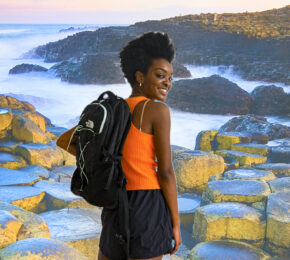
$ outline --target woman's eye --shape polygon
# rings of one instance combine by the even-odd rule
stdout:
[[[164,75],[162,74],[157,74],[157,77],[162,78],[164,78]]]

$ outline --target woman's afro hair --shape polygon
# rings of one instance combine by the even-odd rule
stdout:
[[[136,70],[146,74],[148,70],[152,63],[152,60],[158,58],[164,58],[170,63],[172,62],[175,53],[173,44],[170,38],[166,33],[158,32],[150,32],[141,35],[128,43],[123,49],[120,53],[121,65],[122,71],[132,87],[136,81],[135,76]]]

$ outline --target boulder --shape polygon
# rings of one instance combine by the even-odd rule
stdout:
[[[213,181],[209,182],[206,189],[202,195],[202,206],[209,203],[226,202],[240,202],[250,204],[258,202],[266,203],[267,197],[271,192],[271,191],[267,183],[262,182],[254,180],[220,180],[218,181]]]
[[[16,155],[14,155],[10,153],[4,152],[0,152],[0,167],[12,169],[17,169],[23,167],[27,165],[26,161],[22,158]]]
[[[216,154],[225,158],[230,157],[234,158],[235,159],[239,162],[239,166],[249,166],[253,164],[265,163],[267,161],[267,157],[262,156],[260,155],[242,152],[238,151],[226,150],[219,150],[215,151]]]
[[[63,210],[51,211],[40,214],[40,215],[46,222],[49,228],[52,238],[62,241],[73,247],[91,260],[95,260],[98,254],[99,246],[99,240],[102,227],[100,218],[101,212],[99,208],[98,221],[96,221],[93,219],[85,212],[80,209],[61,209]]]
[[[69,153],[62,149],[59,150],[62,152],[64,162],[62,163],[66,166],[75,166],[76,164],[76,157],[73,155]]]
[[[62,81],[67,81],[71,83],[84,84],[112,84],[125,83],[125,81],[119,65],[116,65],[116,58],[109,55],[101,54],[84,54],[81,58],[77,59],[73,58],[55,65],[49,69],[54,71],[57,77],[60,77]]]
[[[71,181],[72,176],[76,168],[76,166],[65,166],[54,169],[53,171],[59,178],[59,182],[63,182],[70,183]]]
[[[1,123],[0,128],[0,132],[1,132],[8,129],[11,125],[13,117],[11,111],[7,109],[4,109],[0,108],[0,121]],[[1,135],[0,137],[2,138]]]
[[[290,217],[289,213],[290,199],[290,192],[280,192],[269,195],[267,205],[267,219],[266,242],[266,250],[268,250],[272,253],[281,257],[285,257],[289,259],[290,255],[290,250],[289,252],[290,244]]]
[[[21,240],[11,244],[0,251],[0,258],[3,259],[24,260],[29,259],[37,259],[66,260],[74,259],[81,260],[87,260],[89,259],[72,247],[63,242],[54,239],[44,238],[30,238]]]
[[[222,157],[206,152],[196,150],[194,151],[186,151],[179,154],[177,156],[173,162],[174,170],[176,175],[178,191],[181,193],[194,191],[200,193],[205,189],[209,176],[224,172],[224,161]]]
[[[217,75],[212,75],[214,76],[194,79],[180,80],[175,82],[173,87],[168,94],[166,101],[170,107],[184,111],[200,113],[219,114],[225,114],[229,113],[234,114],[248,114],[250,111],[250,107],[253,101],[251,96],[246,91],[242,89],[236,84],[228,80]]]
[[[218,134],[218,131],[214,130],[206,130],[208,131],[203,131],[199,132],[196,138],[195,150],[209,151],[213,150],[214,147],[213,144],[215,136]]]
[[[238,241],[230,240],[219,240],[215,241],[202,242],[196,245],[190,252],[187,258],[189,260],[232,260],[236,259],[243,260],[263,260],[270,259],[270,255],[261,249],[246,243]]]
[[[276,139],[268,142],[267,145],[271,147],[282,146],[290,146],[290,138],[284,138],[280,139]]]
[[[271,140],[283,138],[289,138],[290,136],[290,127],[285,125],[277,124],[273,123],[269,123],[265,117],[252,115],[250,114],[232,118],[226,123],[220,127],[218,131],[221,132],[226,132],[231,131],[242,132],[244,131],[252,133],[261,133],[267,135],[269,138]]]
[[[238,169],[230,170],[228,171],[223,174],[224,178],[224,179],[231,180],[235,179],[248,180],[268,181],[275,180],[276,178],[276,176],[270,171],[259,170],[250,168],[240,168],[242,169]]]
[[[40,204],[44,197],[45,193],[40,191],[40,190],[33,187],[23,186],[1,186],[0,189],[0,200],[6,202],[10,203],[28,211],[37,212],[39,204]]]
[[[40,129],[38,125],[37,125],[31,121],[23,117],[17,117],[13,120],[12,129],[12,134],[15,139],[29,143],[30,142],[37,143],[41,143],[45,144],[51,141],[51,139],[47,133]]]
[[[275,147],[271,147],[270,152],[268,157],[268,161],[272,163],[290,163],[290,146],[277,146]]]
[[[46,223],[42,217],[38,215],[28,211],[22,209],[14,205],[1,201],[0,202],[0,210],[4,210],[12,215],[19,221],[23,224],[17,234],[17,240],[21,240],[23,239],[37,237],[41,237],[50,238],[50,235],[48,227]]]
[[[284,92],[283,88],[282,87],[278,87],[274,85],[266,86],[268,85],[263,85],[255,88],[251,93],[251,95],[254,99],[251,110],[251,113],[261,115],[286,115],[290,113],[290,106],[289,99],[290,95]]]
[[[258,247],[263,247],[266,228],[266,221],[264,215],[258,210],[240,203],[225,202],[223,203],[215,203],[198,208],[195,213],[193,229],[193,237],[199,242],[216,240],[227,239],[225,240],[231,239],[249,243]]]
[[[51,168],[55,166],[62,165],[63,163],[63,155],[59,147],[58,149],[55,145],[55,141],[52,142],[48,144],[46,144],[29,143],[27,144],[18,145],[15,150],[15,153],[23,157],[30,165],[36,164],[46,168]]]
[[[264,144],[248,143],[238,143],[232,145],[231,150],[244,152],[248,153],[261,155],[263,156],[267,156],[269,152],[269,148],[268,146]]]
[[[259,164],[255,164],[254,166],[255,168],[265,170],[272,171],[276,176],[281,177],[285,177],[290,175],[290,164],[284,163],[263,163]]]
[[[190,149],[188,148],[183,147],[175,145],[171,145],[171,153],[172,161],[175,160],[175,159],[177,156],[179,154],[186,151],[190,151]]]
[[[16,241],[17,237],[17,235],[22,225],[22,223],[18,220],[13,215],[8,212],[4,210],[0,210],[0,249],[1,249]]]
[[[191,77],[191,73],[190,72],[185,66],[178,62],[179,61],[174,60],[171,65],[172,65],[173,72],[173,76],[177,78],[187,78]]]
[[[251,142],[251,136],[249,133],[231,132],[219,132],[215,137],[215,141],[214,139],[215,145],[214,150],[229,150],[233,147],[231,146],[238,143],[243,143],[243,142],[247,143]]]
[[[272,193],[281,192],[290,192],[290,177],[286,177],[282,178],[279,178],[275,180],[268,181],[268,183],[272,192]]]
[[[26,174],[23,172],[17,170],[13,170],[5,168],[1,168],[0,166],[0,186],[13,186],[11,185],[18,186],[30,186],[34,184],[36,182],[40,180],[41,179],[37,176],[30,174]]]
[[[15,148],[19,143],[16,141],[15,140],[11,141],[2,141],[1,139],[0,144],[0,152],[2,152],[13,153],[13,152]]]
[[[29,120],[34,123],[44,132],[46,131],[46,128],[47,120],[44,116],[37,112],[27,112],[22,115],[22,117],[23,117]]]
[[[18,110],[24,112],[28,111],[33,112],[35,112],[35,110],[34,106],[26,102],[22,102],[13,97],[4,95],[0,95],[0,107],[3,108],[10,108],[8,109]]]
[[[13,67],[13,68],[9,70],[9,74],[16,74],[32,72],[47,72],[45,71],[49,70],[41,66],[32,64],[28,64],[22,63],[24,64],[17,65]]]
[[[40,177],[42,179],[48,179],[50,175],[50,172],[45,168],[41,166],[37,165],[30,165],[22,168],[20,168],[17,170],[23,172],[23,174],[28,174],[34,176]]]

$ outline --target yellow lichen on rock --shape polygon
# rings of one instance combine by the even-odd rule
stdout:
[[[259,145],[255,146],[253,146],[241,145],[237,144],[232,146],[231,150],[245,152],[245,153],[256,154],[264,156],[267,156],[269,152],[269,148],[267,147],[259,147]]]
[[[1,121],[0,128],[0,132],[4,130],[5,130],[11,126],[12,120],[13,117],[11,112],[6,112],[8,113],[0,113],[0,123]]]
[[[43,199],[45,195],[45,192],[42,192],[37,195],[33,196],[25,197],[21,199],[12,201],[11,204],[12,204],[26,210],[34,212],[34,211],[38,206]]]
[[[209,130],[207,131],[203,131],[199,132],[198,136],[196,138],[196,146],[195,148],[196,150],[209,151],[213,150],[212,143],[214,139],[215,136],[217,135],[218,131],[214,130]]]
[[[218,144],[217,149],[220,150],[226,150],[231,149],[232,145],[241,142],[241,138],[238,136],[225,134],[219,133],[216,136],[216,140]]]
[[[46,130],[46,126],[45,122],[46,122],[45,118],[43,116],[36,112],[28,112],[24,114],[23,117],[26,118],[34,123],[39,126],[39,127],[44,133]]]

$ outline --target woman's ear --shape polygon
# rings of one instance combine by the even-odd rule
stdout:
[[[136,71],[135,76],[136,80],[139,85],[139,83],[143,84],[144,78],[144,76],[142,72],[138,71]]]

